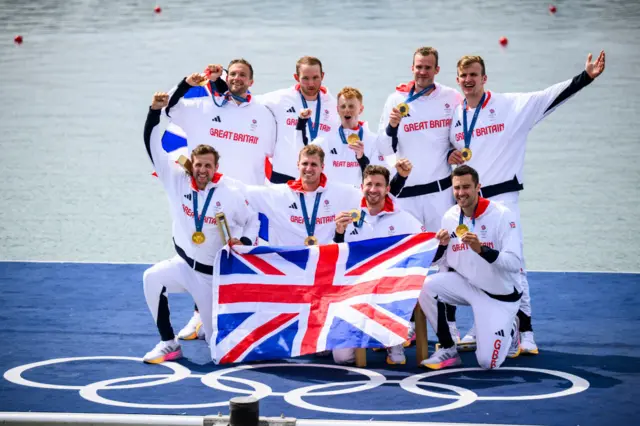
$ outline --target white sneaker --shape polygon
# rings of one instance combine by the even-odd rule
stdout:
[[[193,315],[185,327],[180,330],[178,334],[178,338],[184,340],[193,340],[198,338],[198,333],[197,329],[199,324],[202,324],[201,318],[199,312],[195,311]]]
[[[461,343],[471,344],[471,343],[475,344],[476,342],[476,335],[475,322],[472,327],[461,340]]]
[[[175,340],[163,341],[159,342],[154,348],[143,357],[143,361],[146,363],[155,364],[178,359],[182,358],[181,345]]]
[[[437,370],[457,366],[463,364],[457,350],[456,346],[453,346],[449,348],[441,348],[436,351],[432,356],[427,359],[422,361],[421,365],[426,367],[430,369]]]
[[[392,365],[402,365],[406,364],[406,358],[404,352],[404,348],[402,344],[387,348],[387,356],[386,360],[387,364]]]
[[[520,333],[520,344],[521,354],[523,355],[527,354],[528,355],[538,355],[539,351],[534,339],[534,332],[530,331]]]
[[[197,339],[202,340],[206,340],[206,338],[202,322],[200,322],[196,327],[196,329]]]
[[[459,340],[458,347],[458,351],[463,352],[475,351],[477,346],[476,341],[476,335],[475,322],[472,327],[466,334],[463,338]]]
[[[520,346],[519,318],[516,316],[514,319],[514,321],[511,332],[512,334],[512,340],[507,356],[509,358],[515,358],[519,356],[521,351]]]

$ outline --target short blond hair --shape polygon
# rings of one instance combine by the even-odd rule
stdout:
[[[363,96],[361,92],[357,89],[352,87],[343,87],[337,95],[337,100],[339,100],[341,96],[345,98],[346,99],[350,99],[354,98],[358,99],[362,104],[363,100]]]
[[[313,144],[309,144],[311,145],[306,145],[299,153],[298,162],[304,154],[304,156],[311,156],[315,155],[319,156],[320,160],[321,160],[321,164],[324,164],[325,154],[323,150],[320,146]]]
[[[458,71],[462,69],[466,68],[475,63],[480,64],[482,69],[482,74],[481,75],[485,76],[485,65],[484,61],[481,56],[473,55],[466,55],[459,59],[457,66]]]
[[[435,65],[437,68],[438,64],[438,60],[439,58],[437,49],[432,47],[426,46],[424,46],[419,48],[414,52],[413,59],[413,64],[415,64],[415,59],[416,55],[421,54],[419,55],[424,56],[433,55],[435,58]]]

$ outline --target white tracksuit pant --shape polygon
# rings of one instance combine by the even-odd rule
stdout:
[[[425,195],[421,195],[413,197],[403,198],[397,198],[397,202],[402,209],[408,212],[417,219],[420,223],[424,225],[427,232],[436,232],[440,229],[442,217],[451,206],[455,204],[453,196],[452,189],[449,188],[443,191]]]
[[[158,324],[158,315],[161,296],[165,288],[167,293],[190,293],[199,309],[207,343],[208,343],[212,334],[212,276],[198,272],[192,269],[180,256],[177,255],[170,259],[159,262],[144,272],[143,279],[144,292],[147,304],[156,324]]]
[[[521,251],[523,258],[520,285],[521,283],[522,296],[519,309],[523,311],[526,315],[530,317],[532,312],[530,294],[528,280],[526,270],[524,257],[522,228],[520,215],[520,211],[518,203],[519,196],[519,192],[512,192],[508,193],[502,194],[490,198],[491,201],[501,203],[512,211],[515,217],[520,240]]]
[[[505,302],[494,299],[456,272],[442,272],[427,277],[419,297],[419,303],[434,330],[438,330],[438,316],[437,305],[438,301],[452,305],[470,305],[473,311],[476,328],[476,340],[477,344],[476,355],[480,367],[487,369],[499,367],[504,361],[511,345],[512,337],[511,333],[520,302]]]

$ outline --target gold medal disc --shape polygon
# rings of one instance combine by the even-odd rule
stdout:
[[[401,116],[405,117],[408,116],[409,112],[409,105],[406,103],[402,103],[396,106],[399,111],[401,115]]]
[[[465,224],[461,224],[457,226],[455,232],[458,237],[461,237],[469,231],[469,229]]]
[[[353,222],[357,222],[360,220],[361,216],[361,211],[357,209],[354,209],[349,212]]]
[[[465,161],[469,161],[472,157],[472,151],[468,148],[464,148],[461,150],[461,154],[464,160]]]
[[[304,244],[307,246],[311,246],[319,244],[318,243],[318,239],[314,236],[309,236],[304,240]]]
[[[347,143],[350,145],[357,145],[360,140],[359,136],[358,135],[354,133],[354,134],[349,135],[347,139]]]
[[[196,244],[200,245],[200,244],[204,243],[205,239],[205,236],[203,232],[202,232],[197,231],[192,234],[192,241]]]

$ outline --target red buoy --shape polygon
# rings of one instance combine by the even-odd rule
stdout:
[[[160,6],[158,5],[154,8],[154,12],[158,14],[162,12],[162,10]]]
[[[549,12],[553,14],[555,14],[557,10],[556,6],[554,5],[549,5]]]
[[[499,39],[499,43],[503,46],[507,46],[508,42],[508,39],[504,36]]]
[[[23,37],[20,35],[16,35],[14,38],[14,42],[17,44],[22,44],[23,42]]]

